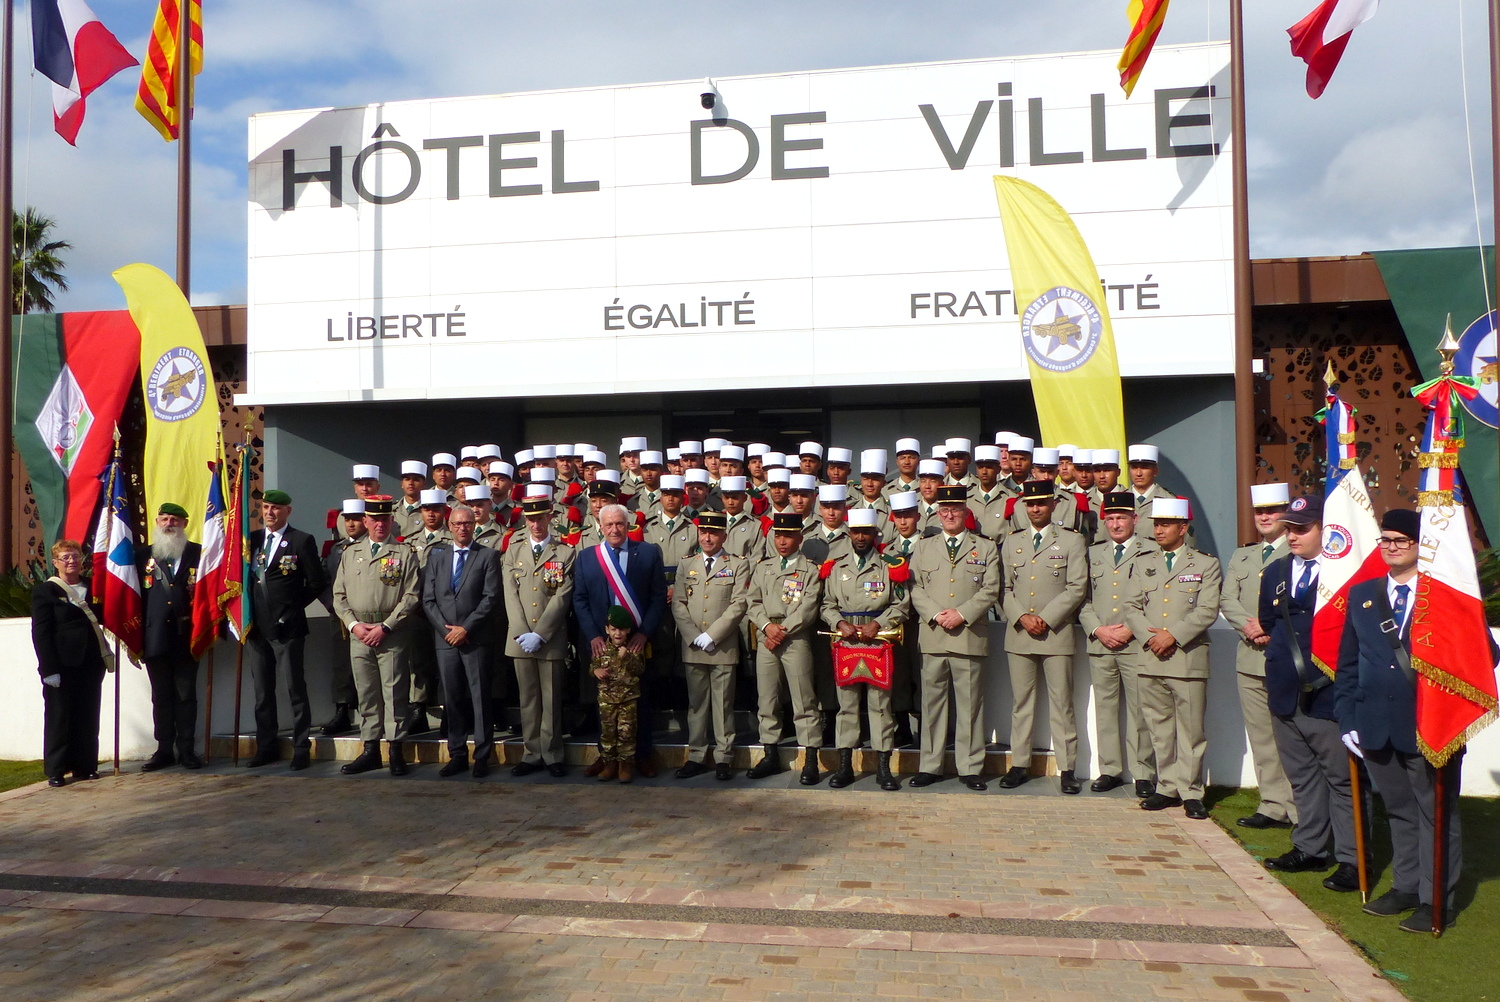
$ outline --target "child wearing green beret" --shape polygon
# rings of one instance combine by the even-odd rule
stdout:
[[[640,694],[640,679],[644,666],[643,654],[626,650],[625,645],[633,629],[633,621],[627,610],[617,604],[608,611],[605,628],[606,642],[604,650],[592,660],[590,667],[598,682],[598,699],[601,724],[600,755],[606,765],[597,777],[601,781],[617,780],[626,784],[633,780],[638,701]]]

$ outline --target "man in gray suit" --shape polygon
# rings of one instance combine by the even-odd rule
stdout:
[[[454,776],[468,767],[467,738],[472,731],[475,743],[472,773],[476,779],[488,775],[493,748],[493,731],[490,711],[494,633],[492,612],[502,601],[499,553],[492,548],[475,544],[476,518],[473,509],[458,505],[449,516],[448,525],[453,541],[439,543],[430,548],[421,574],[423,611],[432,627],[436,659],[443,688],[449,760],[438,772],[442,777]]]

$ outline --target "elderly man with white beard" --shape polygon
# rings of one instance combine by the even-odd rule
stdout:
[[[191,770],[203,766],[194,749],[197,714],[198,661],[191,654],[192,600],[200,556],[200,545],[186,538],[187,510],[169,501],[158,508],[151,546],[137,546],[136,559],[144,592],[143,654],[151,687],[154,733],[158,748],[140,769],[149,773],[178,763]]]

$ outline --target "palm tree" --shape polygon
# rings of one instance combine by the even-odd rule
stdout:
[[[17,315],[26,312],[53,312],[55,308],[53,292],[65,292],[69,286],[63,272],[65,266],[60,254],[72,247],[67,241],[48,239],[55,221],[28,206],[23,214],[13,213],[12,224],[13,264],[13,314]]]

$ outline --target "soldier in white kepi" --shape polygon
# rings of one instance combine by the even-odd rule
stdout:
[[[919,440],[912,438],[902,438],[897,440],[895,452],[896,469],[885,488],[887,496],[894,493],[912,492],[917,490],[917,468],[921,458],[921,446]]]
[[[402,497],[395,499],[393,515],[397,535],[404,537],[411,535],[421,526],[420,507],[420,492],[426,488],[427,481],[428,463],[415,460],[408,460],[402,462],[401,471]]]

